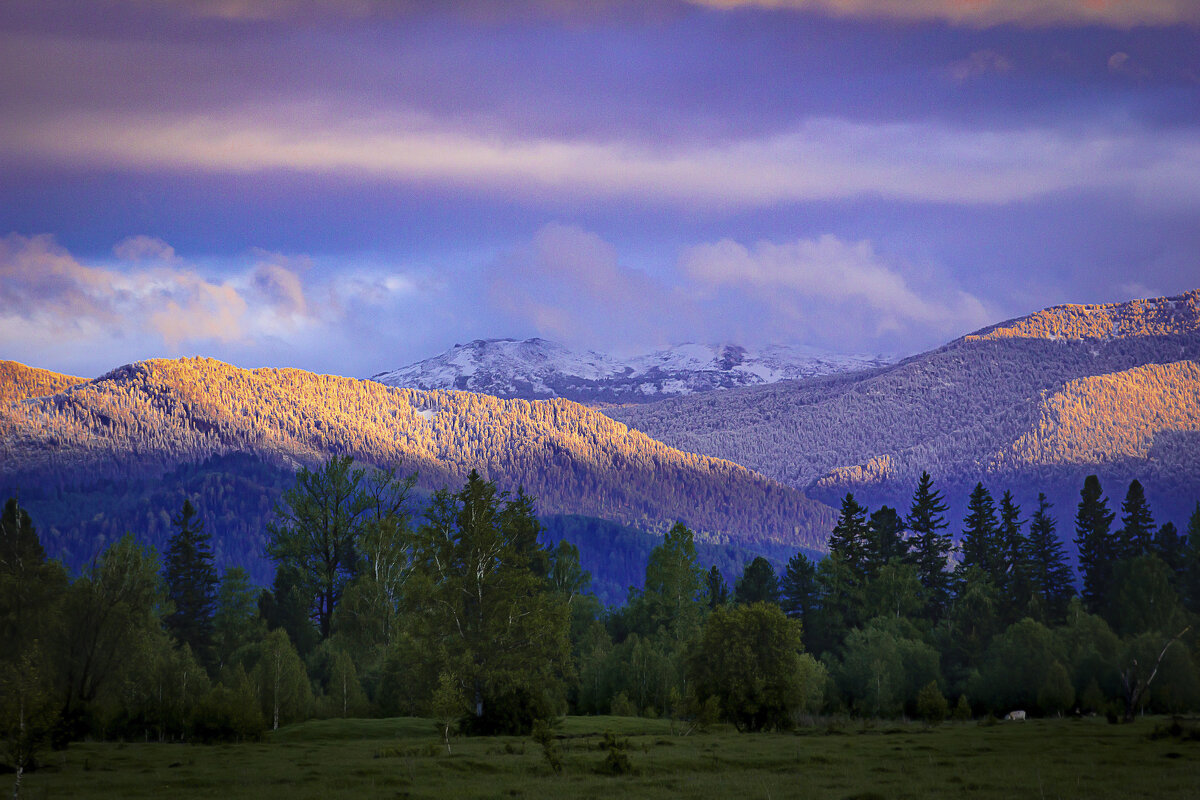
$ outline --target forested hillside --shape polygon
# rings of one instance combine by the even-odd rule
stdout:
[[[1200,291],[1177,297],[1104,306],[1063,306],[996,326],[874,373],[795,382],[666,401],[654,405],[607,409],[605,413],[677,448],[729,459],[795,487],[813,487],[813,495],[830,502],[848,490],[865,491],[872,501],[896,502],[910,491],[922,469],[939,475],[954,497],[980,479],[1019,489],[1026,484],[1055,492],[1048,482],[1077,488],[1084,474],[1095,472],[1117,484],[1136,476],[1172,494],[1161,505],[1176,515],[1200,495],[1200,480],[1188,446],[1198,429],[1194,361],[1200,358]]]
[[[422,488],[435,489],[461,482],[473,468],[509,491],[523,485],[543,514],[582,514],[658,531],[681,519],[696,528],[704,541],[819,546],[834,517],[831,509],[733,463],[677,451],[568,400],[508,401],[460,392],[427,392],[390,388],[377,383],[291,370],[242,370],[207,358],[132,364],[58,393],[0,404],[0,481],[6,490],[26,489],[44,497],[90,493],[105,482],[149,481],[208,459],[241,453],[289,473],[335,454],[347,454],[364,463],[418,471]],[[8,372],[19,387],[34,383],[14,368]]]
[[[86,379],[65,375],[42,369],[30,367],[16,362],[0,360],[0,404],[8,402],[57,393],[77,384],[86,382]]]

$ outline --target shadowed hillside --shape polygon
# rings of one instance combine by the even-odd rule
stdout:
[[[673,446],[732,460],[796,487],[812,487],[813,496],[829,501],[850,490],[874,502],[899,503],[909,495],[921,470],[927,470],[955,493],[979,480],[1032,493],[1040,480],[1075,488],[1087,472],[1099,472],[1118,494],[1135,475],[1160,488],[1165,507],[1176,513],[1200,496],[1200,477],[1191,446],[1200,427],[1194,361],[1200,360],[1200,291],[1177,297],[1102,306],[1063,306],[999,325],[873,373],[797,382],[668,401],[650,406],[607,409],[606,413]]]
[[[239,452],[288,469],[316,463],[332,454],[348,454],[365,463],[418,471],[423,488],[457,486],[473,468],[505,489],[523,487],[536,498],[541,512],[583,514],[655,530],[682,519],[711,541],[768,542],[797,546],[821,543],[832,522],[831,511],[800,493],[732,463],[676,451],[600,414],[568,401],[508,401],[460,392],[427,392],[390,388],[377,383],[287,369],[242,370],[211,359],[154,360],[126,366],[56,394],[5,403],[0,409],[3,484],[61,492],[106,480],[152,479],[184,465]]]

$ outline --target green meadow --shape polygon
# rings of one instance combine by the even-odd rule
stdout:
[[[46,756],[45,766],[24,778],[22,796],[30,798],[274,798],[327,800],[338,797],[436,798],[491,797],[542,798],[686,797],[787,798],[1194,798],[1200,795],[1200,740],[1193,721],[1171,735],[1169,718],[1142,718],[1130,724],[1113,725],[1100,718],[997,723],[949,723],[930,728],[918,723],[823,721],[794,734],[738,734],[730,728],[682,736],[668,721],[613,717],[570,717],[555,730],[553,746],[560,752],[561,772],[554,773],[540,744],[525,737],[453,737],[449,756],[428,719],[316,720],[283,728],[258,743],[219,745],[85,742]],[[602,771],[610,751],[603,748],[605,732],[614,733],[633,772],[613,776]]]

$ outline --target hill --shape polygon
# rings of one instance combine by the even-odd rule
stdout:
[[[86,382],[86,379],[66,375],[24,365],[17,362],[0,360],[0,403],[4,403],[57,393],[78,384]]]
[[[476,340],[406,367],[374,375],[372,379],[392,386],[422,389],[460,389],[506,398],[539,399],[561,397],[585,404],[646,403],[669,397],[873,368],[892,362],[883,356],[840,355],[800,346],[774,346],[755,351],[736,345],[685,344],[624,360],[591,351],[574,351],[554,342],[535,338],[521,341],[509,339]]]
[[[1147,483],[1161,511],[1178,519],[1200,496],[1200,472],[1191,453],[1199,430],[1194,375],[1200,355],[1200,291],[1174,297],[1098,306],[1060,306],[993,326],[892,366],[874,371],[664,401],[655,405],[607,409],[608,415],[680,449],[729,459],[830,502],[850,490],[873,503],[905,504],[919,473],[927,468],[956,499],[977,481],[1017,490],[1028,504],[1039,487],[1058,499],[1060,515],[1070,515],[1083,475],[1096,471],[1119,502],[1127,481],[1136,476]]]
[[[189,475],[223,494],[237,475],[259,467],[209,470],[220,478],[199,476],[201,465],[239,455],[264,467],[249,485],[278,487],[280,475],[340,453],[370,465],[400,465],[403,471],[417,470],[425,490],[460,485],[473,468],[508,491],[522,486],[536,498],[541,514],[579,514],[655,531],[683,519],[706,542],[819,547],[832,520],[831,510],[794,490],[730,462],[676,451],[585,407],[562,399],[545,401],[504,400],[462,392],[427,392],[387,387],[379,383],[285,369],[244,370],[203,358],[149,361],[126,366],[53,394],[0,403],[0,487],[52,503],[71,497],[85,520],[98,491],[139,497],[170,476]],[[147,509],[147,526],[163,534],[174,506]],[[265,512],[271,505],[257,496],[252,503]],[[16,375],[13,380],[28,386],[33,379]]]

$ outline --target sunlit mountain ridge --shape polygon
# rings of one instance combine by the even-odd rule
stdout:
[[[831,519],[829,509],[798,492],[727,461],[675,451],[594,411],[565,400],[536,401],[506,400],[463,392],[425,392],[387,387],[379,383],[288,369],[243,370],[208,358],[137,362],[53,394],[0,403],[1,479],[8,486],[32,485],[70,490],[101,479],[154,479],[179,467],[240,453],[286,469],[315,464],[331,455],[350,455],[362,463],[418,471],[421,486],[430,489],[458,486],[473,469],[508,491],[522,487],[536,498],[541,513],[587,514],[655,531],[683,519],[707,540],[818,546]],[[32,385],[17,364],[4,372],[17,385]]]

